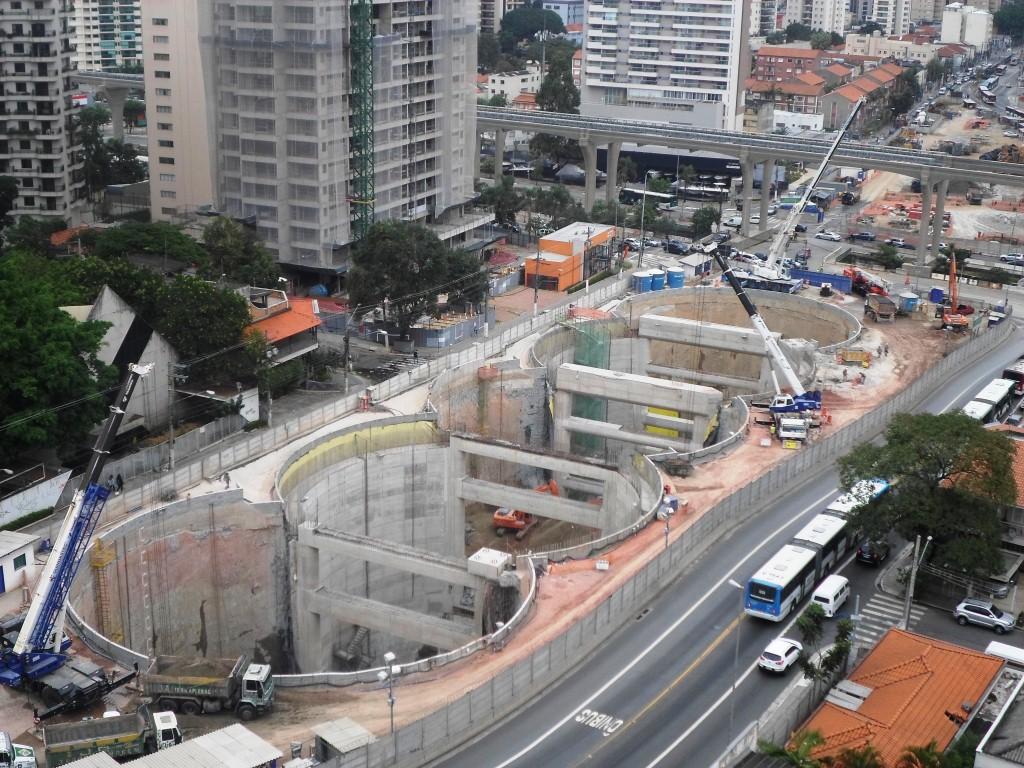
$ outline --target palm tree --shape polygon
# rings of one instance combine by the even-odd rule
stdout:
[[[824,743],[824,739],[818,731],[800,731],[793,736],[787,746],[781,746],[768,742],[758,742],[758,748],[761,753],[768,756],[779,758],[795,768],[821,768],[822,762],[811,756],[812,752]]]
[[[682,180],[683,186],[683,199],[684,205],[687,201],[687,192],[688,188],[698,176],[697,172],[692,165],[686,164],[679,171],[677,182]]]
[[[926,746],[917,746],[907,747],[895,763],[895,768],[942,768],[943,762],[943,753],[937,748],[937,743],[933,740]]]
[[[886,768],[885,763],[877,749],[870,744],[859,748],[844,749],[837,756],[829,758],[823,762],[831,768]]]

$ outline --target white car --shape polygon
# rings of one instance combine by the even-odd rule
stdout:
[[[841,235],[835,232],[827,230],[823,230],[813,235],[817,239],[821,239],[836,242],[840,242],[842,239]]]
[[[789,638],[777,638],[772,640],[759,657],[758,664],[760,668],[770,672],[783,673],[797,661],[803,649],[802,644]]]
[[[1018,138],[1018,130],[1013,130],[1008,129],[1003,131],[1003,137]]]

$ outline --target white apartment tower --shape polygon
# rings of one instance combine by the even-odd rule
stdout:
[[[203,206],[211,206],[215,203],[212,151],[212,110],[209,100],[212,90],[204,77],[205,66],[209,64],[209,50],[200,44],[203,37],[210,35],[213,6],[205,0],[145,0],[142,33],[145,56],[144,64],[150,177],[151,217],[158,221],[176,221],[193,216]]]
[[[885,35],[901,35],[908,34],[911,14],[911,0],[873,0],[872,8],[868,18],[881,25]]]
[[[141,33],[141,0],[76,0],[74,6],[74,30],[75,62],[78,70],[106,70],[140,65],[142,56]]]
[[[74,138],[71,100],[73,69],[70,27],[73,11],[70,0],[0,0],[0,176],[15,177],[19,190],[11,215],[59,216],[75,222],[78,204],[85,197],[82,150]]]
[[[850,13],[850,0],[787,0],[785,24],[794,23],[801,23],[809,26],[813,30],[818,30],[843,34],[847,28],[847,23]]]
[[[358,122],[354,82],[352,60],[353,3],[330,0],[216,0],[214,7],[212,45],[217,200],[226,214],[252,221],[279,262],[306,270],[334,273],[345,266],[345,250],[354,240],[358,162],[353,137],[360,129],[373,133],[374,221],[394,219],[438,221],[473,198],[476,50],[479,4],[474,0],[408,0],[373,3],[372,89],[374,102],[372,126]]]
[[[739,0],[692,0],[685,4],[667,4],[657,0],[592,0],[587,6],[581,98],[581,112],[586,115],[675,122],[708,128],[738,129],[742,123],[742,84],[749,72],[750,58],[748,35],[750,24],[750,2]]]

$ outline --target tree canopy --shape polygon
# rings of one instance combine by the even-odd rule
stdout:
[[[572,80],[571,61],[553,61],[537,93],[538,108],[543,111],[578,114],[581,95]],[[558,168],[569,163],[582,162],[582,154],[577,141],[565,137],[548,134],[538,133],[530,141],[530,151],[536,155],[548,157]]]
[[[874,539],[895,530],[906,538],[933,536],[934,554],[931,561],[973,574],[986,575],[1004,569],[998,550],[1001,530],[998,513],[999,506],[1016,501],[1016,487],[1012,469],[1014,443],[1003,433],[987,430],[979,422],[961,413],[940,414],[899,414],[888,424],[884,444],[863,443],[838,461],[841,483],[846,490],[863,478],[884,477],[895,485],[892,491],[857,511],[852,523]]]
[[[500,226],[508,227],[516,223],[516,216],[523,204],[523,198],[515,189],[514,179],[510,176],[503,176],[497,183],[485,187],[481,192],[480,202],[484,205],[490,206],[494,209],[495,220]]]
[[[508,53],[513,52],[519,43],[532,38],[539,33],[560,34],[565,32],[565,28],[560,16],[553,11],[544,9],[535,4],[525,4],[505,14],[501,19],[499,39],[502,50]]]
[[[163,256],[189,266],[205,267],[208,262],[207,254],[197,242],[177,228],[165,222],[142,223],[136,222],[126,222],[118,226],[105,229],[97,235],[93,250],[94,254],[100,258],[107,259],[136,255]]]
[[[898,76],[889,96],[889,105],[895,114],[905,114],[921,96],[922,91],[917,79],[917,69],[907,69]]]
[[[803,41],[810,41],[813,31],[810,26],[797,22],[793,22],[785,27],[784,32],[786,38],[786,42]]]
[[[348,280],[350,298],[354,304],[365,308],[375,306],[386,307],[387,318],[405,332],[422,315],[435,313],[440,293],[475,300],[474,288],[479,289],[485,279],[479,260],[474,256],[470,259],[454,254],[426,227],[415,223],[390,221],[375,223],[353,251]]]
[[[43,446],[54,447],[61,453],[76,446],[106,414],[106,404],[100,393],[116,384],[117,370],[104,364],[95,356],[108,324],[96,322],[78,322],[59,308],[60,300],[38,276],[31,257],[23,259],[9,253],[0,263],[0,287],[5,299],[0,305],[0,356],[4,361],[4,374],[0,379],[0,463],[6,465],[29,450]]]
[[[203,229],[202,241],[208,255],[208,266],[204,274],[211,279],[218,280],[222,274],[231,280],[258,287],[277,288],[281,274],[279,267],[254,230],[228,217],[217,217]]]
[[[711,233],[720,220],[720,214],[718,208],[711,206],[703,206],[694,213],[691,221],[694,237],[703,237]]]
[[[19,194],[17,180],[10,176],[0,176],[0,231],[10,224],[9,213],[14,208],[14,203]]]
[[[993,17],[994,26],[999,33],[1009,35],[1018,42],[1024,35],[1024,2],[1016,1],[1003,4]]]

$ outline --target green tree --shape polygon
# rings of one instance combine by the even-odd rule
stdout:
[[[503,176],[496,184],[485,187],[481,193],[480,202],[484,205],[490,206],[494,209],[495,220],[500,226],[508,227],[516,223],[516,217],[523,205],[523,197],[516,191],[514,180],[511,176]]]
[[[993,20],[996,30],[1001,34],[1010,35],[1015,41],[1019,41],[1024,35],[1024,2],[1017,1],[1004,4],[994,15]]]
[[[946,68],[943,62],[939,58],[934,58],[929,60],[926,66],[926,78],[927,82],[932,83],[940,81],[946,75]]]
[[[795,768],[820,768],[821,762],[812,756],[813,751],[825,743],[820,733],[816,731],[798,731],[791,739],[787,746],[781,746],[762,741],[758,741],[758,751],[762,754],[780,759],[786,764]]]
[[[896,115],[905,114],[921,96],[922,91],[917,79],[917,69],[907,69],[898,76],[889,96],[889,106]]]
[[[351,301],[356,305],[363,306],[379,305],[386,308],[387,320],[394,322],[404,333],[422,315],[436,307],[437,295],[446,290],[445,283],[448,275],[449,251],[436,236],[422,225],[393,221],[375,223],[354,250],[352,256],[352,266],[348,274],[348,284]]]
[[[102,129],[110,120],[110,112],[106,107],[95,105],[77,110],[75,117],[75,128],[78,138],[82,145],[84,160],[84,174],[88,195],[91,200],[107,184],[109,160],[108,151],[102,135]]]
[[[118,226],[104,230],[97,238],[93,251],[99,258],[107,259],[139,255],[160,256],[187,265],[193,265],[203,269],[209,261],[205,252],[196,241],[172,225],[165,222],[127,222]]]
[[[139,158],[139,152],[137,146],[114,139],[106,142],[106,152],[108,160],[108,172],[104,181],[108,184],[128,184],[143,181],[148,177],[148,168]]]
[[[886,768],[886,764],[881,755],[874,746],[868,744],[857,748],[849,748],[841,750],[837,756],[829,758],[826,764],[832,768]]]
[[[770,45],[780,45],[786,43],[787,41],[786,35],[784,31],[777,31],[768,34],[766,37],[766,43]]]
[[[939,414],[898,414],[890,422],[882,445],[863,443],[837,462],[843,488],[849,489],[862,478],[884,477],[895,484],[891,492],[857,510],[852,520],[853,529],[863,529],[869,538],[880,538],[893,529],[909,540],[917,535],[934,537],[934,554],[931,560],[974,574],[986,575],[1004,569],[999,550],[1001,528],[998,512],[1000,505],[1011,504],[1016,497],[1016,486],[1012,470],[1013,442],[1003,433],[989,431],[977,421],[959,413]]]
[[[620,185],[635,182],[639,177],[639,170],[633,158],[628,156],[620,156],[618,164],[618,181]]]
[[[884,243],[876,247],[874,258],[877,263],[883,267],[889,269],[897,269],[901,267],[903,263],[898,251],[894,246]]]
[[[525,191],[525,202],[531,213],[541,213],[550,217],[550,226],[555,229],[560,228],[575,221],[585,220],[585,216],[579,203],[575,201],[566,188],[561,186],[529,188]]]
[[[500,54],[500,48],[498,39],[496,35],[492,33],[480,33],[477,38],[478,58],[478,66],[487,72],[491,72],[495,70]]]
[[[538,108],[543,111],[573,114],[578,114],[580,102],[580,93],[573,81],[571,69],[571,62],[567,60],[558,60],[550,63],[547,74],[542,82],[536,97]]]
[[[810,26],[796,22],[788,24],[784,31],[786,38],[786,42],[803,41],[810,41],[813,31]]]
[[[108,324],[91,321],[80,323],[59,308],[57,298],[33,271],[25,269],[32,261],[8,257],[0,260],[0,287],[5,299],[0,305],[0,355],[4,361],[4,375],[0,380],[0,464],[8,465],[34,449],[55,447],[60,454],[76,446],[106,414],[106,404],[100,393],[116,384],[117,372],[97,359],[97,352]]]
[[[130,98],[125,101],[123,112],[123,117],[124,127],[131,129],[137,126],[139,122],[145,119],[146,115],[146,110],[145,103],[137,99]]]
[[[858,29],[858,33],[866,35],[870,35],[877,31],[884,32],[884,28],[880,23],[873,21],[868,21],[861,24]]]
[[[265,288],[277,288],[281,274],[279,267],[254,230],[228,217],[217,217],[204,228],[201,242],[207,251],[209,265],[204,272],[207,277],[216,281],[222,274],[234,281]]]
[[[538,33],[561,34],[565,32],[564,24],[557,13],[527,3],[507,13],[501,19],[499,39],[502,51],[512,53],[518,44],[525,40],[534,38]]]
[[[563,60],[571,65],[571,60],[577,48],[570,40],[556,38],[545,41],[534,40],[526,46],[523,56],[527,61],[541,62],[543,60],[549,65]]]
[[[894,768],[943,768],[943,753],[938,748],[937,744],[934,740],[925,746],[908,746],[896,761]]]
[[[8,250],[18,250],[37,255],[45,255],[51,251],[51,236],[55,233],[67,228],[67,221],[58,218],[21,216],[17,222],[6,229],[4,233],[5,240]]]
[[[454,249],[449,255],[447,281],[448,305],[467,303],[473,304],[482,301],[487,287],[487,273],[484,269],[478,254],[460,249]]]
[[[648,197],[645,201],[641,200],[638,204],[630,207],[630,211],[626,221],[626,226],[636,228],[640,228],[642,223],[645,231],[654,231],[656,221],[660,218],[661,213],[658,209],[658,202],[653,198]]]
[[[948,748],[942,757],[942,768],[974,768],[977,745],[981,738],[979,734],[972,730],[968,730]]]
[[[671,191],[671,183],[668,178],[658,175],[660,176],[653,176],[647,180],[647,187],[648,191],[657,193],[666,194]]]
[[[680,168],[677,181],[682,182],[683,202],[687,202],[687,188],[693,184],[698,178],[698,174],[695,168],[691,164],[686,164]]]
[[[699,238],[712,233],[720,221],[720,213],[717,207],[710,206],[703,206],[694,213],[691,221],[694,237]]]
[[[9,213],[13,209],[15,201],[19,195],[17,180],[10,176],[0,176],[0,231],[10,224]]]
[[[811,48],[817,50],[824,50],[829,48],[833,45],[832,33],[819,30],[811,33],[809,40],[810,40]]]
[[[501,93],[491,95],[489,98],[483,98],[478,101],[483,105],[493,107],[508,107],[508,101],[506,95]]]

